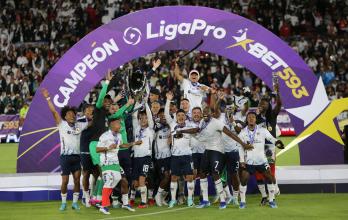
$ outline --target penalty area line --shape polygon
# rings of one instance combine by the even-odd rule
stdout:
[[[168,210],[155,212],[142,214],[134,215],[122,216],[118,217],[114,217],[98,219],[96,220],[110,220],[123,219],[139,217],[155,215],[167,213],[171,213],[172,212],[188,209],[193,207],[184,207],[182,208],[172,209]]]

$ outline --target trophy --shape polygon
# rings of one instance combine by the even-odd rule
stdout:
[[[128,72],[126,75],[125,83],[126,81],[125,88],[126,91],[136,102],[141,103],[145,94],[147,85],[147,81],[146,74],[142,71],[139,69],[135,69],[134,71],[130,70]]]

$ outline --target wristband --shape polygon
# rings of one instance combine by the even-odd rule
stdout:
[[[49,97],[47,97],[46,100],[48,101],[52,98]]]

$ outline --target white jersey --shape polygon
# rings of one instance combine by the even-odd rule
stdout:
[[[70,126],[67,121],[63,120],[62,119],[58,126],[59,133],[60,137],[61,149],[60,155],[65,155],[80,154],[80,137],[83,130],[88,127],[88,122],[77,122],[73,125],[75,126]]]
[[[200,128],[200,132],[197,136],[198,139],[205,144],[205,149],[208,150],[218,151],[219,152],[224,153],[224,148],[221,141],[223,128],[226,126],[221,122],[218,119],[212,118],[207,122],[203,120],[201,120],[199,127]]]
[[[171,156],[171,151],[170,146],[168,143],[168,141],[170,137],[170,127],[168,126],[164,126],[160,128],[159,129],[156,133],[155,146],[155,158],[158,159],[162,159],[167,158]]]
[[[239,151],[239,143],[238,143],[233,139],[224,133],[222,133],[222,143],[224,147],[225,152],[234,152]],[[236,135],[238,135],[233,125],[232,124],[227,118],[225,113],[221,113],[219,119],[225,126],[229,130]]]
[[[135,139],[136,141],[141,140],[143,144],[139,145],[134,145],[132,148],[134,152],[134,157],[138,158],[139,157],[151,156],[152,154],[152,145],[154,138],[154,130],[151,128],[150,127],[144,128],[137,127],[136,130],[135,134]]]
[[[184,97],[188,99],[190,103],[190,109],[194,108],[195,107],[201,107],[202,109],[202,101],[205,94],[205,92],[199,88],[202,86],[205,86],[201,84],[197,82],[198,83],[193,83],[189,80],[187,79],[183,79],[182,84],[181,84],[184,91]]]
[[[204,143],[199,140],[197,136],[198,135],[192,135],[191,138],[191,143],[192,153],[204,153],[205,149]],[[195,128],[199,127],[200,122],[196,122],[192,121],[191,123],[192,127],[196,127]]]
[[[243,116],[242,111],[239,111],[234,114],[234,118],[237,122],[237,120],[244,122],[246,121],[246,114],[244,115]]]
[[[255,147],[251,150],[247,151],[240,147],[239,153],[240,155],[240,162],[244,162],[250,165],[261,165],[268,162],[264,151],[265,145],[265,140],[267,140],[273,143],[274,144],[277,140],[272,136],[268,130],[260,126],[256,126],[254,130],[255,131],[250,131],[247,127],[243,129],[239,135],[240,139],[245,143],[249,142],[250,143]]]
[[[108,147],[113,144],[117,144],[117,148],[115,149],[111,149],[105,152],[101,153],[100,154],[100,164],[106,166],[106,165],[110,165],[119,164],[118,155],[119,148],[122,143],[122,137],[120,133],[114,133],[110,130],[108,130],[101,135],[98,142],[97,147]]]
[[[179,156],[188,155],[192,155],[192,151],[190,145],[191,135],[189,134],[183,134],[183,137],[181,138],[174,138],[174,136],[178,130],[184,130],[192,128],[191,124],[186,122],[185,121],[185,125],[181,126],[180,126],[175,122],[170,125],[171,129],[172,147],[171,152],[173,156]]]

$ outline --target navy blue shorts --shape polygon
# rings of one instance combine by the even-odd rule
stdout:
[[[194,167],[195,170],[199,170],[200,168],[201,161],[203,156],[203,153],[193,153],[192,156]]]
[[[94,165],[92,161],[91,157],[89,153],[87,154],[82,153],[80,154],[81,160],[81,164],[84,171],[87,171],[91,173],[95,170],[97,169],[97,165]]]
[[[163,175],[166,171],[170,171],[171,162],[171,158],[169,157],[167,158],[161,159],[157,159],[155,162],[155,167],[156,173],[161,174],[159,175]]]
[[[120,174],[128,179],[130,179],[131,178],[132,162],[130,155],[130,150],[128,149],[126,150],[120,150],[118,151],[118,155],[119,163],[122,168],[124,172]]]
[[[237,151],[234,151],[230,152],[225,152],[225,160],[226,166],[228,173],[238,173],[239,167],[239,161],[240,157],[239,156],[239,152]]]
[[[200,170],[205,174],[210,174],[214,173],[221,174],[222,171],[224,167],[224,154],[220,152],[211,150],[205,150],[201,162]]]
[[[184,155],[182,156],[172,156],[171,159],[171,164],[170,166],[171,170],[171,174],[176,176],[180,176],[193,175],[193,165],[192,156],[190,155]]]
[[[257,171],[261,173],[265,173],[266,171],[270,169],[270,167],[268,163],[264,163],[266,164],[258,165],[250,165],[246,164],[246,170],[250,173],[248,174],[253,175]]]
[[[81,170],[81,162],[80,155],[62,155],[61,154],[60,159],[61,175],[69,175]]]
[[[133,163],[132,172],[133,180],[138,180],[140,176],[142,176],[147,177],[149,173],[151,164],[152,164],[152,160],[150,156],[145,156],[147,157],[134,157],[133,159]]]

